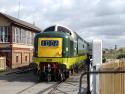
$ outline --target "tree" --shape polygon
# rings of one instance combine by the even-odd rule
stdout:
[[[117,57],[117,59],[120,59],[125,58],[125,53],[121,53],[123,54],[119,54]]]

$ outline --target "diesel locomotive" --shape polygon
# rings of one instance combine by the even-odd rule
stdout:
[[[64,26],[59,25],[55,25],[47,28],[42,32],[36,35],[34,39],[34,63],[38,66],[36,67],[38,79],[40,81],[45,81],[45,80],[49,81],[53,80],[57,81],[61,81],[64,80],[69,77],[69,71],[76,67],[82,66],[84,61],[87,57],[87,51],[88,53],[87,47],[88,49],[88,43],[83,39],[75,32],[74,32],[70,29]]]

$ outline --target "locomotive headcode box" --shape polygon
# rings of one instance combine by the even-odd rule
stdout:
[[[93,66],[102,64],[102,41],[100,40],[93,40],[92,45],[92,52],[93,62]]]

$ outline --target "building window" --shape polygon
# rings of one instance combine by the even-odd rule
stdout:
[[[10,42],[10,36],[9,31],[9,27],[5,26],[0,26],[0,42],[3,43]]]
[[[29,31],[27,31],[27,35],[28,33],[27,38],[27,44],[32,44],[32,33]]]
[[[30,31],[30,40],[29,44],[32,44],[32,33]]]
[[[25,56],[25,61],[27,61],[27,56]]]
[[[25,36],[25,44],[27,44],[27,37],[29,36],[27,32],[29,32],[25,30],[24,32],[25,34],[24,38]]]
[[[16,36],[15,38],[16,34],[16,30],[14,30],[13,33],[13,41],[15,44],[16,40]]]
[[[13,42],[17,43],[21,43],[21,32],[20,28],[18,28],[16,27],[13,33]]]
[[[15,27],[15,29],[13,33],[13,42],[16,43],[30,44],[32,44],[33,40],[32,38],[33,38],[32,32],[30,31],[26,31],[26,30],[21,28]]]
[[[16,62],[20,61],[19,60],[19,57],[17,55],[16,57]]]
[[[27,35],[25,30],[23,29],[21,29],[21,43],[22,43],[26,44],[26,40],[27,42],[26,37]]]
[[[30,33],[31,32],[27,31],[28,36],[27,37],[27,44],[30,44]]]
[[[32,44],[34,44],[34,41],[35,33],[32,32]]]

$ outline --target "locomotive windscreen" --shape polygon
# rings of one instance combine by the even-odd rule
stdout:
[[[43,32],[53,32],[51,31],[61,32],[65,33],[69,35],[73,35],[71,34],[71,30],[65,27],[61,26],[55,26],[57,25],[46,28]]]
[[[57,32],[58,31],[59,32],[63,32],[68,34],[71,35],[70,29],[69,31],[68,29],[64,27],[58,26]]]

